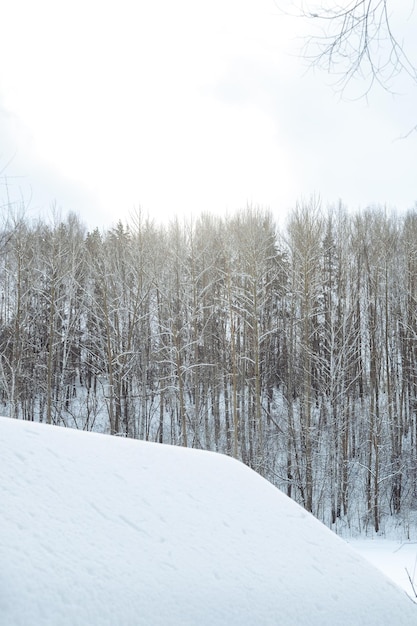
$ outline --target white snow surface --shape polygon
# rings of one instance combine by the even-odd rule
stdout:
[[[383,626],[417,625],[417,606],[398,587],[345,543],[289,498],[245,465],[222,455],[9,419],[0,417],[0,625],[5,626],[31,626],[235,625]]]
[[[367,560],[383,572],[405,590],[410,597],[415,601],[417,590],[417,544],[414,540],[405,542],[394,539],[375,537],[373,538],[349,539],[348,543]]]

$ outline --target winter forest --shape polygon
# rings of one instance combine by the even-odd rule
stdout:
[[[250,207],[226,218],[206,214],[192,220],[175,219],[168,225],[157,225],[137,211],[128,225],[120,223],[104,232],[89,232],[77,216],[32,221],[9,214],[0,229],[0,411],[1,415],[171,444],[218,451],[242,460],[338,532],[346,528],[381,531],[388,519],[406,526],[417,505],[417,209],[399,217],[376,207],[353,215],[341,206],[323,211],[315,200],[298,205],[279,228],[268,211]]]

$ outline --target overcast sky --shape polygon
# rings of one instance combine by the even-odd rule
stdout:
[[[398,139],[417,124],[416,87],[405,82],[397,85],[400,94],[395,96],[376,89],[367,101],[343,99],[331,86],[333,80],[323,71],[306,71],[306,61],[300,58],[301,38],[311,26],[279,14],[273,0],[159,0],[81,0],[14,0],[1,7],[0,36],[0,163],[5,179],[0,180],[1,205],[7,200],[6,183],[11,201],[21,200],[28,206],[28,215],[47,214],[54,201],[64,212],[75,210],[90,227],[110,225],[140,207],[151,216],[166,219],[177,213],[197,215],[200,211],[231,212],[250,203],[270,208],[278,219],[299,200],[319,193],[325,206],[341,199],[352,210],[372,204],[384,204],[402,210],[413,207],[417,198],[417,132],[405,139]]]

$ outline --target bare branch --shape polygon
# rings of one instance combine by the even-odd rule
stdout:
[[[312,66],[319,66],[337,77],[336,86],[343,92],[353,79],[358,77],[366,81],[365,96],[376,83],[390,92],[394,92],[394,81],[401,75],[406,75],[417,84],[417,63],[408,56],[404,42],[394,30],[392,15],[388,0],[354,0],[343,4],[322,2],[319,6],[310,2],[306,4],[302,2],[296,9],[296,15],[311,20],[318,28],[319,33],[308,37],[305,47],[305,57],[310,61]]]

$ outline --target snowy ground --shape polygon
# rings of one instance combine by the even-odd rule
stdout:
[[[351,626],[416,625],[417,607],[406,594],[348,545],[265,480],[244,465],[222,455],[0,418],[0,624],[7,626],[92,626],[214,625]],[[361,552],[366,546],[356,543]]]
[[[413,589],[412,582],[417,594],[417,542],[401,542],[393,540],[376,538],[377,539],[357,539],[349,540],[349,544],[360,554],[376,567],[400,586],[417,602],[417,599]],[[409,573],[411,581],[408,576]]]

